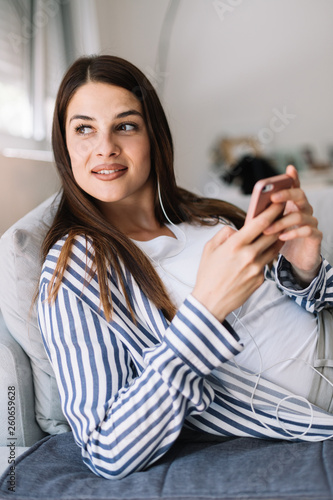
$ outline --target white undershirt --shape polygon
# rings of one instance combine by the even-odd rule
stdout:
[[[254,373],[259,373],[262,367],[264,377],[300,396],[307,397],[314,374],[313,370],[299,359],[302,359],[313,365],[317,338],[317,321],[315,316],[298,306],[278,289],[275,283],[270,280],[266,280],[239,309],[226,318],[240,337],[245,349],[234,359],[239,366]],[[162,280],[175,305],[179,307],[192,290],[194,286],[201,256],[205,243],[210,239],[224,226],[220,224],[215,226],[197,226],[184,223],[176,226],[167,225],[176,237],[160,236],[149,241],[134,241],[148,255]],[[297,361],[284,361],[290,358],[297,358]]]

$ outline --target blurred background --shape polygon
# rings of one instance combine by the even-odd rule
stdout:
[[[175,166],[178,182],[181,186],[201,194],[229,199],[235,194],[250,192],[254,180],[271,172],[282,172],[288,163],[294,163],[299,171],[304,185],[309,189],[319,189],[333,183],[333,28],[333,2],[328,0],[203,0],[0,0],[0,234],[22,216],[57,190],[59,186],[52,160],[50,134],[53,106],[58,86],[65,70],[77,57],[84,54],[109,53],[128,59],[141,69],[157,89],[171,126],[175,144]]]

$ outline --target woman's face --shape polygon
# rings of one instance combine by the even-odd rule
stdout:
[[[132,93],[120,87],[103,83],[94,83],[90,82],[80,87],[74,95],[68,105],[66,119],[66,141],[74,177],[78,185],[87,193],[103,203],[120,203],[124,200],[137,204],[148,196],[152,196],[153,189],[150,174],[151,167],[150,152],[150,143],[142,112],[141,104]]]

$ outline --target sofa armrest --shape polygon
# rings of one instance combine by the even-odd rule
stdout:
[[[7,446],[10,440],[15,440],[15,446],[30,446],[46,435],[40,428],[36,422],[32,373],[29,359],[23,350],[11,335],[6,327],[0,312],[0,446]],[[9,397],[13,397],[12,393],[15,393],[15,414],[10,417],[11,421],[9,422],[8,405]],[[15,418],[15,431],[14,435],[10,435],[9,424],[14,423],[13,418]],[[15,389],[9,394],[8,387],[12,387]],[[9,409],[13,409],[12,405]]]

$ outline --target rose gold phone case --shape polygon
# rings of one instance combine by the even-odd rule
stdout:
[[[246,222],[260,214],[264,210],[268,207],[271,202],[270,198],[272,194],[283,189],[288,189],[292,187],[293,183],[293,179],[289,176],[285,174],[275,176],[268,178],[259,180],[254,186],[249,206],[246,217]]]

